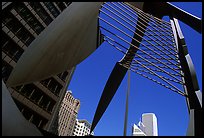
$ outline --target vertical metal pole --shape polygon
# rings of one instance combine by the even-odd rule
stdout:
[[[128,83],[127,87],[126,100],[125,114],[124,125],[124,131],[123,135],[126,136],[127,134],[127,128],[128,114],[128,104],[129,100],[130,86],[130,69],[128,69]]]

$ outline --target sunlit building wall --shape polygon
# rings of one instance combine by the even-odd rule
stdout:
[[[91,124],[86,120],[82,119],[84,120],[80,120],[76,119],[75,127],[73,132],[73,136],[86,136],[90,135]],[[93,137],[94,133],[94,132],[92,132],[91,134]]]
[[[132,131],[132,136],[146,136],[146,135],[137,125],[133,124]]]
[[[59,136],[72,136],[73,134],[74,129],[78,112],[80,107],[80,101],[78,99],[74,98],[71,91],[69,91],[71,90],[67,91],[63,100],[61,104],[61,105],[59,113],[59,126],[58,128]]]

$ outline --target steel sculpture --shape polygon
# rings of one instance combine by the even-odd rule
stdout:
[[[146,2],[131,2],[129,3],[105,3],[100,10],[99,20],[109,27],[100,26],[101,31],[105,41],[107,41],[110,45],[114,47],[124,55],[122,59],[116,63],[105,86],[93,119],[91,130],[92,132],[110,103],[125,75],[128,69],[142,76],[179,94],[186,97],[190,115],[189,129],[186,135],[199,135],[203,134],[201,129],[202,127],[201,119],[201,111],[202,103],[201,105],[202,96],[198,85],[194,68],[189,55],[187,52],[187,48],[178,23],[177,19],[188,25],[201,34],[201,19],[198,18],[168,3],[162,2],[144,3]],[[160,19],[165,15],[169,16],[171,20],[168,22]],[[131,43],[126,39],[131,39]],[[133,38],[131,35],[132,32]],[[181,88],[184,87],[184,90]]]
[[[118,50],[123,54],[123,58],[117,62],[111,73],[104,89],[93,120],[90,133],[96,126],[111,101],[126,73],[128,69],[140,75],[181,95],[186,97],[190,115],[190,121],[187,135],[203,135],[202,129],[203,127],[201,114],[202,102],[202,96],[197,81],[195,72],[192,61],[188,53],[184,38],[181,31],[177,19],[188,25],[200,34],[201,32],[201,19],[194,16],[176,7],[169,3],[163,2],[140,2],[106,3],[101,6],[102,2],[90,3],[73,3],[49,25],[30,45],[20,58],[7,81],[7,87],[15,86],[41,80],[64,71],[78,64],[93,52],[98,46],[99,35],[98,24],[98,20],[115,29],[118,33],[114,33],[110,30],[99,24],[101,30],[105,41]],[[163,16],[170,16],[170,22],[161,20]],[[97,17],[100,8],[100,13],[107,17],[105,18],[101,16]],[[107,18],[114,21],[117,25],[111,23]],[[181,86],[185,87],[182,90]]]
[[[15,86],[41,80],[57,74],[64,71],[69,69],[83,61],[87,57],[97,49],[99,45],[98,40],[99,40],[98,20],[97,18],[102,2],[73,2],[69,7],[64,10],[39,36],[34,40],[22,55],[18,61],[17,64],[11,73],[6,84],[8,87]]]

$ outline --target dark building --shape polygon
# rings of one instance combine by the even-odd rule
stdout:
[[[39,34],[56,18],[69,6],[71,2],[2,2],[2,54],[2,78],[6,85],[6,83],[9,76],[14,67],[21,56],[26,49]],[[57,135],[58,123],[58,117],[60,105],[63,99],[71,78],[75,68],[72,69],[38,82],[34,82],[29,84],[17,86],[8,88],[10,93],[16,104],[19,109],[25,118],[30,122],[34,124],[40,129],[45,130],[52,133]]]

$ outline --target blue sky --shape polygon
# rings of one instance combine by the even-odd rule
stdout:
[[[188,123],[188,113],[185,98],[178,94],[171,91],[144,78],[133,72],[131,72],[130,96],[129,101],[129,107],[128,120],[127,135],[131,135],[132,124],[139,122],[142,114],[151,112],[156,114],[158,122],[158,131],[160,136],[181,136],[186,134]],[[72,91],[74,97],[80,100],[81,104],[78,116],[79,119],[86,119],[91,123],[101,95],[107,80],[116,62],[122,58],[119,52],[105,42],[98,49],[82,62],[78,64],[68,89]],[[108,108],[95,128],[94,132],[96,136],[122,136],[123,134],[125,104],[125,100],[127,85],[127,73],[111,102]],[[197,75],[198,81],[202,92],[202,35],[198,33],[180,21],[180,26],[183,32],[189,53],[193,61]],[[200,18],[202,17],[202,2],[171,2],[175,5]]]

